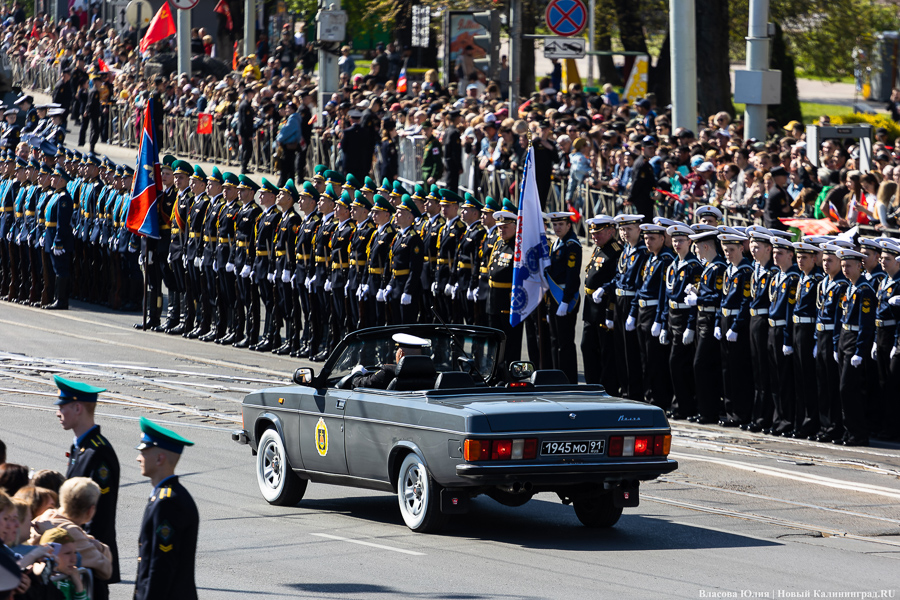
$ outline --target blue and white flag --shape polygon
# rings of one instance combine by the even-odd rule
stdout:
[[[510,318],[510,324],[514,327],[523,321],[540,303],[548,286],[544,272],[550,265],[550,254],[534,170],[534,150],[530,147],[525,162],[523,182],[520,194],[516,236]]]

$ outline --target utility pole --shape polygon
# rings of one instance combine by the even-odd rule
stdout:
[[[769,56],[770,46],[768,18],[769,14],[769,0],[750,0],[749,9],[749,23],[747,40],[747,69],[735,71],[735,101],[745,103],[744,134],[745,140],[752,138],[764,140],[766,136],[767,105],[779,104],[781,100],[781,71],[769,70]]]
[[[588,59],[587,74],[588,86],[594,86],[594,61],[597,59],[593,53],[596,50],[595,45],[595,38],[596,34],[595,29],[595,20],[596,0],[590,0],[589,5],[589,20]]]
[[[510,10],[509,21],[511,26],[510,39],[509,64],[510,97],[509,106],[510,118],[516,118],[517,114],[520,92],[520,87],[521,79],[520,74],[519,55],[522,50],[522,9],[521,0],[510,0]]]
[[[683,127],[693,131],[697,125],[697,71],[696,48],[696,21],[695,0],[670,0],[669,14],[671,38],[671,77],[673,112],[672,114],[673,128]]]
[[[324,122],[324,106],[330,99],[331,95],[338,90],[339,78],[337,59],[338,51],[346,36],[346,27],[347,15],[341,8],[341,0],[320,0],[320,8],[317,14],[317,36],[319,43],[319,59],[318,63],[319,77],[317,100],[318,117],[316,126],[321,127]]]
[[[177,57],[178,73],[187,73],[190,78],[191,72],[191,44],[190,40],[191,18],[191,9],[177,9],[177,38],[178,44]]]
[[[255,31],[256,9],[256,0],[246,0],[244,14],[244,57],[255,54]],[[293,37],[293,30],[291,34]]]

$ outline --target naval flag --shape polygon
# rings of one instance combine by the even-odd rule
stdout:
[[[152,117],[154,98],[148,98],[142,128],[142,138],[138,154],[138,162],[131,192],[131,199],[127,215],[126,224],[127,230],[140,235],[156,239],[160,238],[157,201],[162,192],[157,142],[155,138],[155,129]]]
[[[548,286],[543,272],[550,266],[549,246],[546,235],[534,170],[534,150],[530,146],[525,163],[523,181],[520,194],[515,249],[510,318],[510,324],[514,327],[523,321],[540,303]]]

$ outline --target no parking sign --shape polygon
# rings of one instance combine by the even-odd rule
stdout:
[[[545,20],[548,27],[556,35],[568,37],[579,34],[585,27],[587,23],[588,13],[587,7],[582,0],[551,0],[547,7],[545,14]]]

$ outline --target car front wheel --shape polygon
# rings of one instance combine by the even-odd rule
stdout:
[[[423,462],[416,454],[411,453],[404,458],[399,471],[397,488],[400,511],[405,523],[414,532],[435,532],[444,524],[445,516],[440,510],[440,493],[441,487],[432,479]]]
[[[281,506],[294,506],[302,499],[305,493],[308,481],[300,478],[293,472],[285,451],[283,442],[278,432],[272,429],[267,429],[260,438],[257,456],[257,478],[260,491],[264,498],[271,504]]]
[[[622,507],[615,507],[612,493],[606,493],[599,496],[589,497],[574,500],[573,503],[576,516],[585,527],[596,528],[606,528],[614,526],[620,518],[623,511]]]

